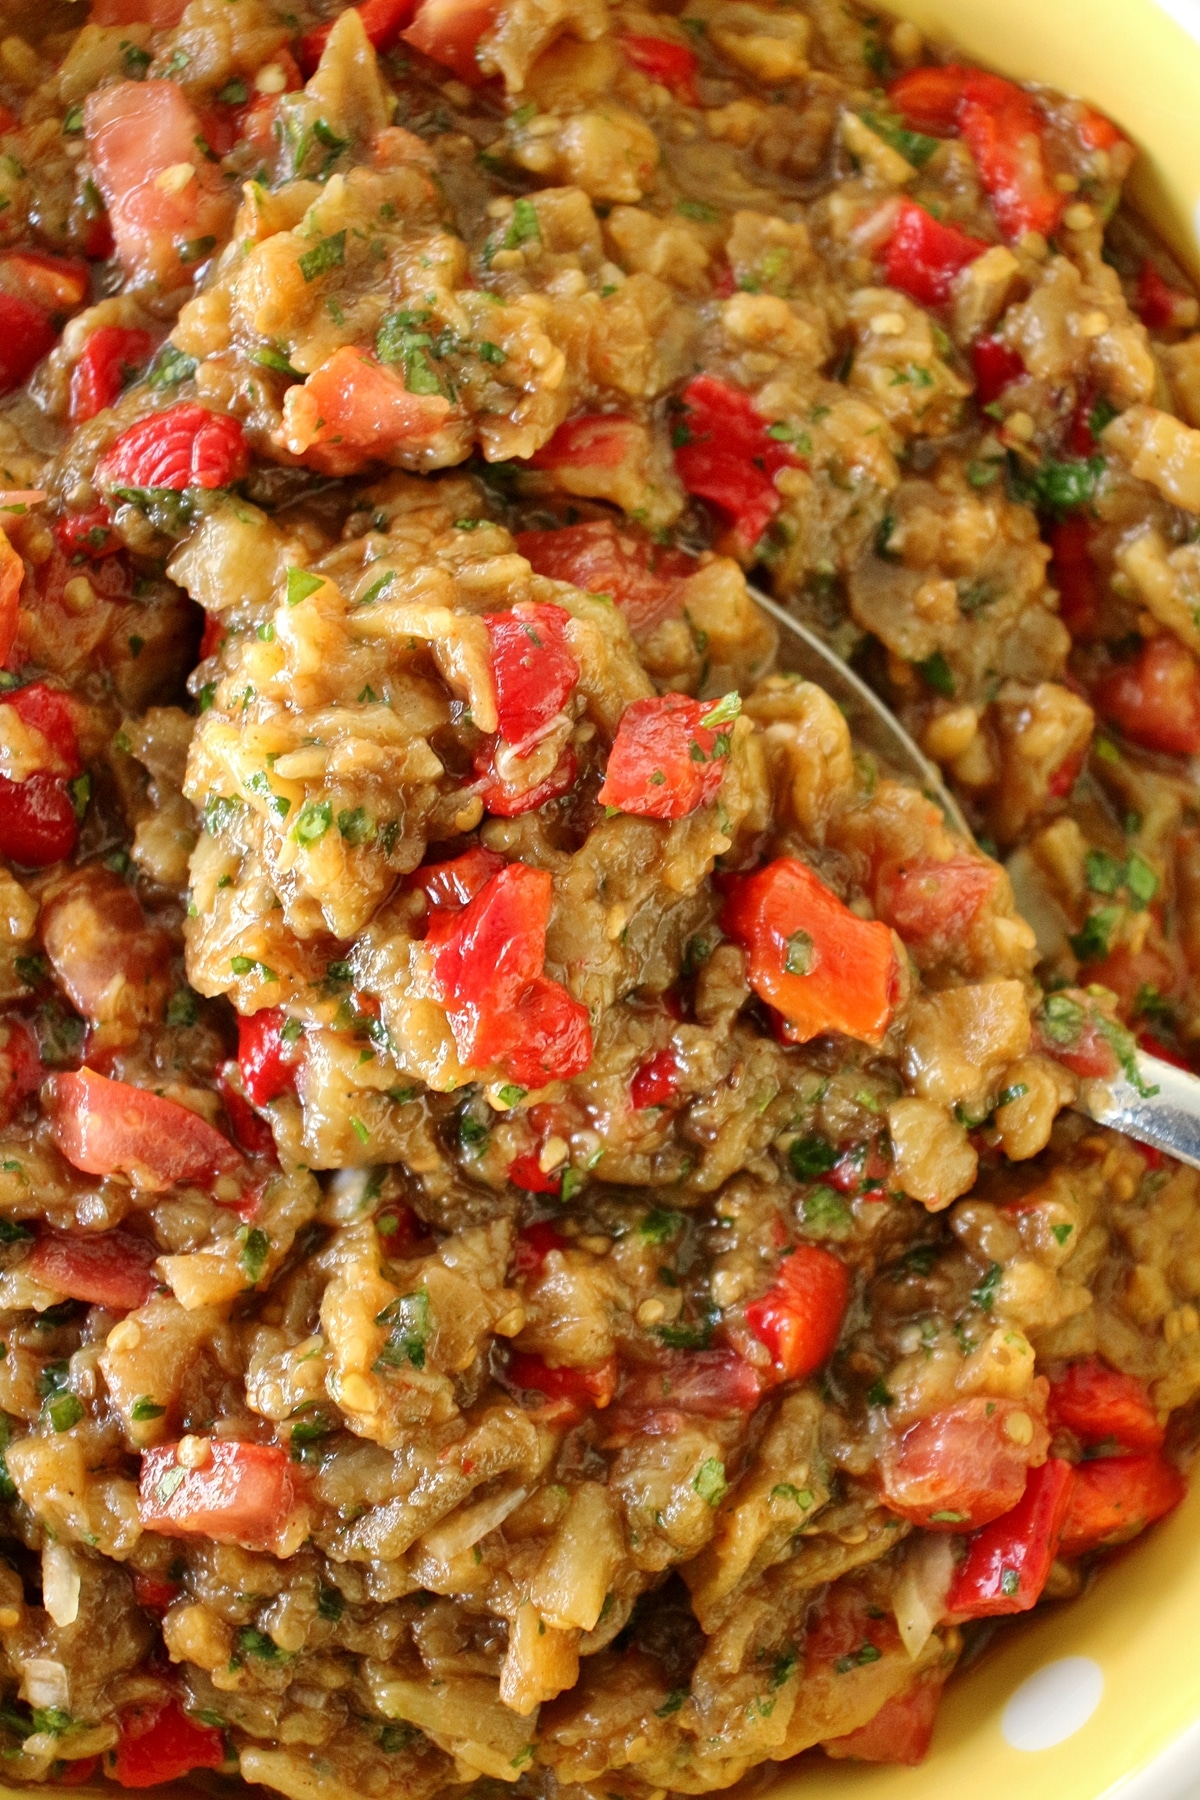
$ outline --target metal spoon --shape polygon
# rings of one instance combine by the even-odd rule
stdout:
[[[856,741],[917,785],[940,806],[950,826],[974,843],[967,821],[936,766],[924,754],[884,703],[822,640],[757,589],[751,589],[755,599],[780,630],[779,666],[813,681],[826,690],[844,712]],[[1139,1050],[1135,1055],[1144,1094],[1125,1076],[1082,1082],[1075,1108],[1085,1115],[1196,1168],[1200,1168],[1200,1078]],[[1039,892],[1029,861],[1018,853],[1008,865],[1020,911],[1035,931],[1043,954],[1058,948],[1051,940],[1061,930],[1044,895]]]

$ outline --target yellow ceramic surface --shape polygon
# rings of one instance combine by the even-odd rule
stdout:
[[[1175,1516],[1109,1565],[1083,1598],[1004,1629],[980,1663],[952,1681],[944,1699],[930,1756],[916,1769],[869,1767],[805,1757],[772,1792],[772,1800],[1098,1800],[1119,1787],[1123,1800],[1168,1800],[1200,1794],[1200,1467],[1188,1501]],[[930,35],[1005,73],[1046,83],[1085,98],[1118,122],[1142,151],[1131,194],[1194,276],[1200,277],[1200,0],[969,0],[890,0],[886,10],[914,20]]]

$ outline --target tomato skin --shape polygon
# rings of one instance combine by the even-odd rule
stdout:
[[[916,1766],[924,1760],[930,1746],[944,1682],[938,1671],[925,1674],[900,1693],[892,1696],[866,1724],[853,1732],[822,1743],[821,1747],[827,1756],[866,1762]]]
[[[1144,1381],[1109,1368],[1092,1355],[1069,1365],[1061,1374],[1051,1380],[1048,1421],[1052,1429],[1066,1428],[1088,1446],[1110,1441],[1128,1451],[1156,1451],[1165,1441],[1165,1426],[1161,1423]]]
[[[149,415],[121,433],[104,457],[96,472],[98,481],[111,489],[118,488],[184,490],[192,486],[211,491],[238,482],[249,468],[249,448],[239,422],[229,415],[214,412],[193,402],[182,402],[162,412]]]
[[[268,1008],[238,1019],[238,1060],[243,1091],[255,1107],[264,1107],[281,1095],[295,1089],[299,1044],[293,1045],[282,1034],[288,1018],[281,1008]]]
[[[677,1098],[681,1071],[675,1054],[668,1048],[655,1053],[638,1067],[630,1083],[630,1102],[635,1111],[670,1106]]]
[[[58,336],[47,314],[38,306],[16,295],[0,290],[0,395],[12,392],[26,381],[36,366],[55,344]]]
[[[786,1041],[803,1042],[828,1031],[839,1031],[866,1043],[881,1044],[890,1024],[895,963],[891,934],[886,924],[859,919],[797,858],[779,858],[751,875],[732,877],[722,917],[722,928],[748,952],[747,976],[754,991],[784,1017]],[[801,937],[809,939],[809,973],[790,973],[786,965]]]
[[[1029,1467],[1045,1460],[1050,1436],[1042,1419],[1032,1406],[1010,1400],[973,1396],[919,1420],[888,1446],[880,1460],[883,1501],[890,1509],[928,1530],[973,1531],[1012,1510],[1025,1491]],[[1018,1443],[1011,1434],[1014,1428],[1020,1435],[1032,1426],[1030,1442]],[[1019,1414],[1025,1423],[1010,1426]]]
[[[617,40],[622,52],[633,67],[653,81],[668,88],[679,101],[694,106],[699,104],[695,86],[698,63],[697,57],[688,45],[651,35],[621,33]]]
[[[268,1549],[302,1496],[301,1477],[283,1448],[214,1438],[209,1441],[209,1460],[199,1468],[180,1469],[176,1444],[170,1443],[142,1451],[138,1508],[143,1529],[168,1536],[197,1535],[250,1549]]]
[[[27,1272],[43,1285],[67,1297],[123,1312],[145,1305],[160,1284],[153,1267],[158,1251],[151,1242],[119,1229],[93,1234],[47,1232],[40,1236],[24,1266]]]
[[[971,350],[972,363],[976,384],[976,400],[980,406],[985,406],[997,400],[1008,385],[1022,377],[1026,371],[1021,355],[995,336],[976,339]]]
[[[70,392],[70,422],[75,425],[85,422],[115,402],[122,392],[127,372],[136,373],[148,362],[155,348],[155,338],[145,330],[107,326],[99,328],[90,334],[72,373]]]
[[[492,671],[500,735],[519,751],[533,747],[561,712],[579,680],[580,668],[567,643],[566,629],[571,618],[564,608],[550,604],[521,604],[508,611],[482,615],[490,642]]]
[[[645,534],[608,518],[552,530],[527,531],[516,534],[517,549],[538,574],[567,582],[586,591],[608,595],[623,614],[635,638],[648,634],[666,619],[678,614],[683,602],[682,583],[697,567],[695,559],[679,551],[661,549]]]
[[[745,1310],[746,1323],[755,1336],[767,1346],[784,1379],[797,1380],[814,1373],[833,1353],[850,1299],[851,1283],[849,1270],[840,1258],[818,1246],[802,1243],[781,1262],[774,1284],[765,1296],[750,1303]]]
[[[434,61],[449,69],[468,85],[479,85],[483,79],[476,57],[479,40],[494,24],[500,0],[423,0],[411,24],[400,35],[404,41]]]
[[[919,66],[895,79],[888,87],[889,99],[911,129],[935,136],[951,136],[955,129],[969,71],[965,66],[956,64]]]
[[[422,889],[432,907],[466,906],[495,875],[508,865],[503,857],[477,844],[461,856],[447,861],[421,866],[408,877],[409,884]]]
[[[703,724],[714,705],[674,693],[633,701],[622,715],[597,802],[637,816],[665,820],[683,818],[714,798],[723,780],[729,744],[729,734]]]
[[[1119,664],[1104,675],[1096,685],[1094,697],[1098,710],[1133,742],[1147,749],[1178,755],[1191,755],[1200,751],[1200,663],[1175,637],[1164,633],[1145,642],[1132,662]]]
[[[938,306],[949,297],[953,281],[960,271],[986,251],[987,244],[935,219],[916,203],[907,200],[902,203],[894,229],[885,249],[885,272],[888,285],[906,293],[925,306]]]
[[[923,858],[884,872],[879,883],[879,911],[905,941],[925,947],[949,947],[973,920],[996,887],[1000,872],[996,865],[977,857],[957,853],[943,862]]]
[[[544,972],[545,942],[552,900],[550,873],[513,861],[488,879],[465,907],[432,909],[426,941],[433,951],[432,984],[434,996],[445,1007],[460,1058],[475,1069],[498,1063],[512,1081],[531,1088],[580,1072],[590,1062],[592,1045],[589,1012]]]
[[[1072,1557],[1121,1544],[1175,1508],[1187,1494],[1187,1484],[1177,1468],[1158,1452],[1100,1458],[1078,1464],[1060,1545],[1061,1555]]]
[[[120,1716],[120,1738],[106,1770],[122,1787],[143,1788],[179,1778],[196,1769],[220,1769],[227,1761],[222,1732],[191,1719],[174,1698],[162,1705],[131,1708]]]
[[[284,399],[282,437],[286,448],[309,465],[334,476],[355,473],[372,460],[386,460],[399,448],[427,443],[441,430],[451,406],[441,394],[421,395],[410,393],[394,366],[382,364],[361,349],[343,345],[302,382],[289,388]]]
[[[1024,1493],[1015,1508],[985,1526],[969,1543],[965,1560],[960,1564],[948,1596],[947,1615],[955,1621],[1009,1615],[1030,1610],[1041,1597],[1058,1549],[1071,1497],[1074,1471],[1064,1459],[1051,1458],[1029,1473]]]
[[[186,1107],[142,1088],[106,1078],[87,1068],[50,1077],[46,1085],[46,1103],[56,1144],[75,1168],[95,1175],[123,1174],[152,1192],[238,1166],[240,1159],[227,1139]]]
[[[730,383],[704,373],[691,379],[680,396],[682,411],[674,454],[676,470],[688,493],[713,503],[727,516],[744,549],[753,549],[783,502],[773,479],[782,468],[804,466],[785,442],[774,439],[749,394]]]
[[[597,1364],[587,1367],[551,1366],[534,1354],[515,1351],[509,1357],[507,1376],[512,1386],[519,1389],[531,1389],[541,1393],[550,1401],[567,1401],[581,1409],[603,1409],[609,1406],[616,1392],[618,1379],[617,1359],[614,1354]]]

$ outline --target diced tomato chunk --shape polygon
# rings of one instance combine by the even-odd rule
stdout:
[[[632,1107],[637,1110],[670,1106],[678,1096],[678,1087],[681,1070],[674,1052],[663,1048],[637,1067],[630,1084],[630,1099]]]
[[[159,1252],[153,1242],[118,1229],[94,1234],[48,1232],[40,1236],[23,1268],[41,1284],[68,1297],[118,1311],[127,1311],[144,1305],[160,1283],[152,1267]]]
[[[905,941],[926,947],[947,948],[965,932],[994,891],[1000,875],[998,866],[979,857],[957,853],[941,863],[925,857],[884,872],[879,884],[879,910]]]
[[[882,1657],[902,1648],[894,1616],[872,1603],[864,1589],[852,1579],[830,1585],[810,1617],[805,1643],[805,1671],[809,1674],[829,1665],[841,1665],[838,1673],[849,1673],[845,1659],[858,1663],[863,1645],[869,1645]]]
[[[178,1444],[171,1443],[144,1450],[141,1461],[138,1508],[143,1529],[169,1536],[198,1535],[251,1549],[268,1549],[275,1541],[303,1498],[300,1477],[287,1452],[279,1447],[211,1438],[207,1459],[200,1467],[186,1467],[177,1460]]]
[[[87,1068],[51,1077],[47,1084],[47,1108],[58,1147],[74,1167],[91,1174],[126,1176],[140,1186],[154,1191],[237,1167],[240,1160],[228,1140],[189,1108],[142,1088],[106,1078]]]
[[[66,514],[54,522],[52,528],[54,536],[62,552],[72,562],[97,561],[121,551],[121,543],[114,530],[112,515],[106,503],[101,501],[86,512]]]
[[[906,72],[892,82],[888,89],[889,99],[909,127],[917,131],[934,135],[949,136],[954,132],[969,72],[966,67],[956,64],[923,65]]]
[[[367,37],[377,52],[384,52],[392,47],[413,15],[415,0],[363,0],[357,9]],[[317,67],[332,28],[330,23],[315,28],[301,39],[297,53],[299,64],[305,75],[311,75]]]
[[[238,1059],[244,1093],[255,1106],[264,1107],[284,1093],[294,1090],[300,1050],[299,1033],[290,1038],[285,1035],[288,1019],[282,1008],[268,1008],[238,1019]]]
[[[400,34],[403,40],[435,62],[449,69],[467,85],[478,85],[483,79],[476,57],[479,41],[495,22],[501,0],[424,0],[410,26]]]
[[[706,723],[717,707],[676,693],[633,701],[623,713],[609,757],[597,803],[639,816],[665,820],[682,818],[714,798],[723,780],[730,741],[728,731]]]
[[[1160,1448],[1165,1438],[1165,1429],[1151,1400],[1147,1385],[1136,1377],[1108,1368],[1094,1355],[1069,1365],[1051,1384],[1048,1417],[1051,1429],[1066,1428],[1088,1446],[1108,1442],[1129,1451],[1146,1451]]]
[[[885,249],[885,271],[888,284],[908,294],[925,306],[939,305],[949,297],[954,279],[962,269],[978,258],[989,247],[986,243],[937,220],[916,203],[906,200],[901,205],[895,225]]]
[[[26,1023],[11,1017],[0,1026],[0,1128],[9,1125],[26,1099],[37,1091],[44,1074],[37,1043]]]
[[[682,392],[680,419],[675,432],[675,466],[687,492],[713,503],[727,516],[745,550],[754,548],[782,503],[774,478],[782,468],[802,465],[785,440],[774,436],[748,393],[730,383],[705,373],[693,378]]]
[[[70,396],[70,417],[72,425],[83,423],[116,401],[127,381],[148,362],[154,350],[155,340],[149,332],[138,329],[108,326],[99,328],[90,334],[72,373]]]
[[[748,978],[754,991],[783,1016],[787,1041],[804,1042],[824,1032],[838,1031],[872,1045],[882,1043],[890,1022],[896,969],[891,933],[884,923],[860,919],[797,858],[782,857],[749,876],[731,877],[722,918],[723,929],[748,952]]]
[[[839,1257],[817,1245],[802,1244],[783,1259],[772,1288],[761,1298],[748,1304],[745,1311],[746,1323],[757,1338],[766,1345],[786,1379],[800,1379],[814,1372],[828,1359],[836,1345],[850,1297],[851,1285],[849,1269]]]
[[[661,549],[645,534],[607,518],[552,530],[518,532],[516,546],[538,574],[568,582],[585,591],[606,594],[622,612],[635,638],[647,635],[667,618],[678,614],[682,604],[682,582],[697,569],[695,559],[679,551]]]
[[[1064,207],[1064,196],[1054,185],[1046,166],[1043,121],[1032,96],[1014,83],[974,69],[969,75],[958,117],[959,132],[970,148],[1002,232],[1012,240],[1032,231],[1048,238],[1054,232]]]
[[[1052,524],[1048,535],[1052,550],[1052,577],[1058,589],[1060,615],[1073,637],[1090,634],[1095,625],[1099,608],[1099,595],[1096,577],[1089,550],[1091,523],[1085,515],[1077,514]]]
[[[639,432],[635,422],[621,415],[584,415],[568,420],[559,426],[553,435],[529,460],[530,467],[550,471],[566,468],[616,468],[622,464]]]
[[[215,413],[195,403],[183,402],[162,412],[150,414],[122,433],[104,456],[96,472],[98,481],[110,489],[161,489],[180,491],[190,488],[213,490],[231,485],[244,475],[249,465],[249,449],[240,423],[228,414]]]
[[[547,1257],[552,1251],[564,1249],[567,1241],[550,1220],[541,1220],[525,1226],[516,1239],[511,1258],[512,1273],[519,1277],[540,1278]],[[514,1164],[510,1169],[510,1179],[520,1186],[527,1186],[513,1172]],[[536,1157],[527,1159],[536,1163]],[[526,1191],[541,1191],[536,1188]],[[518,1157],[517,1162],[526,1160]]]
[[[1164,633],[1144,642],[1134,661],[1117,664],[1096,683],[1094,698],[1101,715],[1119,728],[1133,742],[1147,749],[1178,755],[1193,755],[1200,751],[1200,663],[1172,634]]]
[[[1166,1514],[1182,1501],[1187,1491],[1186,1482],[1176,1466],[1158,1452],[1095,1459],[1077,1465],[1060,1546],[1063,1556],[1077,1556],[1123,1543]]]
[[[477,843],[461,856],[451,860],[421,866],[408,877],[409,884],[422,889],[432,907],[466,906],[494,876],[506,866],[505,858]]]
[[[24,576],[24,562],[0,527],[0,664],[6,663],[13,649],[19,624],[19,605]]]
[[[77,705],[64,691],[39,681],[9,691],[0,702],[13,708],[26,726],[37,730],[47,742],[56,761],[56,772],[74,776],[82,770],[76,725]]]
[[[976,383],[976,398],[980,406],[985,406],[997,400],[1008,385],[1025,375],[1025,366],[1020,354],[999,338],[984,337],[975,340],[971,351],[973,370]]]
[[[445,1009],[462,1062],[480,1070],[498,1063],[511,1080],[531,1088],[580,1072],[590,1062],[592,1045],[589,1012],[544,972],[545,943],[552,898],[551,875],[514,861],[493,875],[465,907],[432,910],[427,939],[433,953],[433,992]]]
[[[1024,1493],[1014,1508],[985,1526],[970,1541],[965,1558],[956,1573],[947,1601],[948,1615],[956,1621],[1013,1614],[1030,1610],[1040,1600],[1056,1556],[1071,1497],[1073,1473],[1070,1463],[1058,1458],[1051,1458],[1029,1473]]]
[[[754,1411],[771,1379],[765,1379],[750,1362],[732,1350],[703,1350],[693,1352],[661,1351],[653,1366],[632,1367],[627,1374],[611,1420],[614,1427],[642,1434],[664,1435],[676,1431],[680,1420],[688,1417],[725,1418]]]
[[[289,452],[330,475],[354,474],[372,460],[387,461],[395,454],[428,443],[442,427],[450,411],[450,402],[440,394],[410,393],[397,369],[381,363],[361,349],[343,345],[301,383],[291,386],[284,397],[282,439]]]
[[[541,1393],[550,1401],[567,1401],[579,1407],[603,1409],[610,1404],[616,1392],[618,1375],[616,1355],[587,1367],[550,1366],[541,1358],[531,1353],[513,1352],[509,1359],[507,1374],[512,1386],[519,1389],[531,1389]]]
[[[217,165],[196,154],[196,139],[201,136],[201,122],[177,81],[161,80],[125,81],[93,89],[84,104],[85,137],[97,186],[107,206],[116,250],[128,276],[167,291],[189,283],[221,245],[231,223],[236,200]],[[188,163],[194,173],[183,185],[160,181],[166,170]]]
[[[843,1736],[822,1742],[821,1747],[827,1756],[866,1762],[916,1766],[924,1760],[930,1745],[944,1683],[944,1675],[937,1669],[925,1672],[901,1692],[888,1699],[868,1723]]]
[[[928,1530],[972,1531],[1013,1510],[1024,1493],[1030,1467],[1045,1460],[1050,1437],[1041,1415],[1031,1406],[1012,1400],[973,1396],[919,1420],[889,1445],[880,1458],[883,1500],[889,1508]]]
[[[145,1788],[176,1780],[197,1769],[221,1769],[226,1760],[223,1734],[215,1728],[193,1720],[173,1698],[165,1704],[152,1704],[127,1709],[120,1717],[120,1737],[108,1765],[108,1772],[118,1784],[128,1788]]]
[[[671,91],[678,100],[689,105],[698,105],[695,82],[698,66],[697,56],[688,45],[657,36],[623,33],[616,40],[628,61],[640,72]]]
[[[26,381],[39,361],[52,349],[57,339],[55,328],[43,309],[27,300],[0,290],[0,394],[12,392]]]
[[[0,775],[0,854],[12,861],[30,868],[47,867],[71,854],[78,838],[79,821],[75,805],[65,780],[58,774],[38,772],[18,783]]]
[[[533,747],[549,725],[560,714],[579,680],[580,668],[568,645],[567,632],[571,615],[556,605],[522,603],[505,612],[483,615],[491,646],[491,663],[501,737],[516,748]]]
[[[515,1157],[508,1167],[508,1180],[525,1192],[549,1195],[557,1195],[561,1192],[563,1171],[561,1166],[548,1172],[541,1169],[538,1156],[532,1152],[526,1152]]]

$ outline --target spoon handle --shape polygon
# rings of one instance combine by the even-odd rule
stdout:
[[[1144,1094],[1124,1076],[1108,1081],[1094,1080],[1083,1083],[1076,1108],[1095,1120],[1196,1168],[1200,1168],[1200,1077],[1140,1051],[1137,1058]]]

